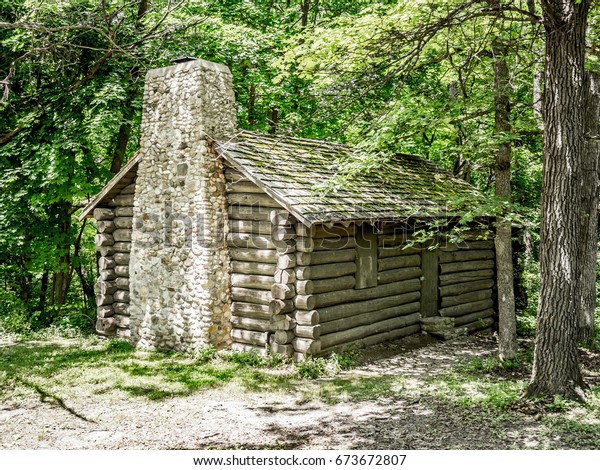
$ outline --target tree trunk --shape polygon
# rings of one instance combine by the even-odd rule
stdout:
[[[536,340],[532,376],[527,392],[528,396],[547,397],[557,395],[580,400],[584,399],[584,385],[578,362],[577,335],[581,294],[580,271],[582,225],[581,220],[582,186],[582,157],[584,150],[584,100],[586,96],[584,70],[585,36],[590,0],[542,0],[546,36],[545,69],[546,79],[543,104],[544,128],[543,148],[544,166],[543,172],[540,243],[540,286]]]
[[[587,96],[585,101],[587,105],[585,120],[586,137],[583,156],[582,195],[582,204],[581,204],[583,232],[580,245],[581,249],[581,282],[582,290],[578,337],[578,341],[588,341],[592,339],[594,334],[594,321],[596,301],[596,274],[598,231],[598,160],[600,148],[597,140],[600,133],[600,127],[598,123],[600,116],[600,76],[587,72],[586,88]]]
[[[512,149],[511,144],[506,135],[511,132],[510,117],[509,74],[506,56],[506,46],[501,44],[500,37],[495,37],[492,43],[492,50],[494,74],[495,131],[501,142],[495,152],[496,165],[495,174],[495,196],[510,203],[511,195],[511,169]],[[517,341],[512,248],[511,235],[512,237],[511,222],[502,216],[498,216],[497,222],[495,243],[496,251],[499,327],[499,356],[501,360],[513,359],[517,352]],[[500,0],[488,0],[489,7],[497,12],[498,20],[501,21],[502,5]]]

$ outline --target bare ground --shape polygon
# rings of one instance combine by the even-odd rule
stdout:
[[[333,378],[319,379],[295,390],[281,391],[270,389],[250,391],[227,385],[183,396],[153,401],[143,396],[128,396],[118,399],[111,395],[84,396],[67,401],[33,392],[0,404],[0,449],[362,449],[524,449],[577,448],[576,441],[554,430],[536,414],[526,414],[516,410],[495,410],[491,408],[474,408],[454,403],[430,392],[428,378],[448,372],[461,361],[493,354],[496,347],[494,339],[489,337],[467,337],[444,343],[409,339],[368,350],[360,366]],[[588,442],[581,446],[594,446]]]

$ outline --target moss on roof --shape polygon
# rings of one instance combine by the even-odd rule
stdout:
[[[240,131],[236,138],[226,142],[217,142],[217,149],[233,166],[238,168],[302,221],[309,224],[349,220],[388,220],[412,217],[436,217],[459,214],[482,203],[482,196],[474,187],[431,162],[419,157],[408,155],[396,155],[389,157],[379,157],[369,160],[369,165],[363,167],[354,165],[357,170],[349,173],[347,168],[360,157],[361,150],[345,145],[313,140],[275,136],[267,136],[246,131]]]

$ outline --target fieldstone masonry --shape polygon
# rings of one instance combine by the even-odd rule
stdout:
[[[211,140],[207,137],[220,138],[234,135],[236,127],[234,96],[230,71],[224,66],[200,60],[195,60],[151,71],[147,74],[145,86],[140,160],[135,194],[130,269],[130,321],[132,342],[140,347],[190,351],[209,345],[226,348],[230,343],[229,333],[230,303],[229,256],[226,241],[228,227],[224,172],[220,161],[211,150]]]

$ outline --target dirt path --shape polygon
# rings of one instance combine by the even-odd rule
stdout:
[[[370,350],[366,356],[366,362],[357,368],[332,378],[316,380],[307,388],[284,393],[274,391],[256,392],[243,391],[226,386],[187,396],[154,401],[141,397],[124,396],[121,400],[102,395],[65,403],[31,394],[30,398],[0,404],[0,449],[185,449],[230,448],[252,449],[271,448],[298,449],[488,449],[560,447],[560,443],[552,440],[544,426],[533,417],[519,413],[474,412],[466,408],[450,404],[426,393],[427,378],[450,370],[460,360],[487,355],[495,349],[494,339],[469,337],[445,343],[434,343],[420,346],[409,340]]]

